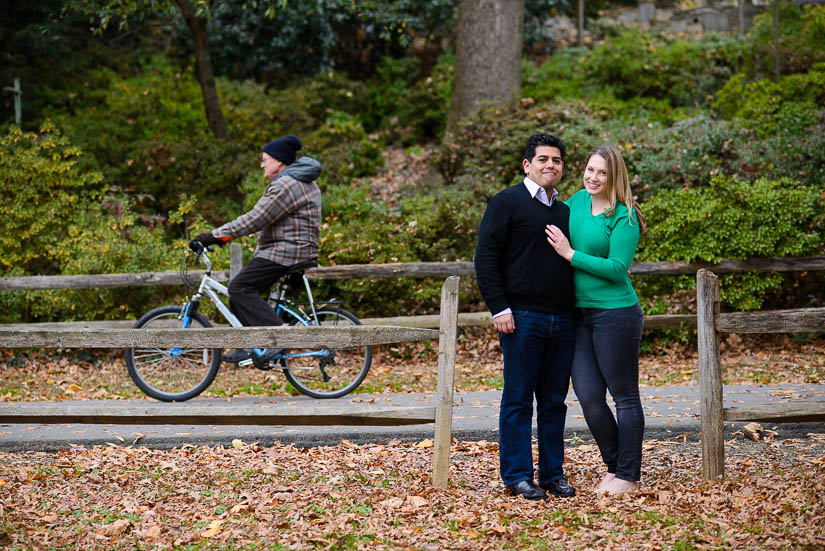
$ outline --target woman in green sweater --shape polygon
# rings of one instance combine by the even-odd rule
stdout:
[[[623,157],[613,146],[599,146],[589,154],[583,178],[584,188],[568,200],[570,241],[556,226],[547,226],[547,239],[559,255],[571,263],[574,270],[576,317],[575,353],[571,375],[574,388],[588,426],[596,441],[607,471],[595,490],[615,494],[633,490],[640,479],[644,417],[639,394],[638,353],[643,323],[643,314],[628,274],[640,236],[645,230],[645,221],[633,198]],[[616,417],[606,403],[606,390],[610,391],[616,406]]]

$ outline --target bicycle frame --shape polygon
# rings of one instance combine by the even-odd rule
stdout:
[[[198,255],[203,259],[206,269],[199,286],[198,290],[187,302],[181,316],[182,328],[188,328],[191,323],[191,312],[193,307],[196,309],[204,295],[211,301],[232,327],[244,327],[238,319],[229,309],[219,295],[229,297],[228,288],[211,277],[211,273],[213,264],[204,250]],[[309,301],[312,318],[299,307],[297,312],[283,304],[286,288],[286,284],[279,284],[279,288],[270,295],[270,300],[274,300],[277,304],[275,312],[278,316],[284,311],[304,326],[310,326],[314,319],[315,325],[319,324],[315,305],[308,280],[305,275],[302,277]],[[277,356],[273,359],[287,359],[305,357],[321,357],[330,355],[327,349],[321,349],[316,351],[296,353],[288,353]],[[180,353],[181,349],[175,348],[171,354]],[[310,368],[292,367],[289,369],[312,369]]]

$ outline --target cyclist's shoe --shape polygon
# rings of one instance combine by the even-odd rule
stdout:
[[[250,359],[250,354],[248,350],[238,349],[234,352],[222,355],[223,361],[236,364],[244,360]]]
[[[256,368],[264,370],[270,369],[270,360],[284,353],[285,349],[264,349],[260,354],[254,349],[250,354],[253,364]]]

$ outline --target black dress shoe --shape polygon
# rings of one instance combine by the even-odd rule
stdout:
[[[571,497],[575,496],[575,489],[569,485],[565,477],[562,477],[553,481],[545,483],[541,483],[540,487],[552,495],[558,497]]]
[[[512,486],[508,485],[507,488],[512,495],[520,495],[529,500],[541,500],[547,498],[545,491],[535,485],[532,481],[526,480],[519,482]]]

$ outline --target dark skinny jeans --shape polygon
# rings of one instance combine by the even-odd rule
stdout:
[[[576,316],[575,351],[571,374],[573,387],[582,408],[587,425],[597,444],[608,472],[623,480],[635,482],[640,479],[644,425],[644,416],[640,400],[638,362],[640,339],[643,326],[643,314],[638,304],[630,307],[611,309],[581,308]],[[616,418],[606,402],[606,389],[615,401]]]

